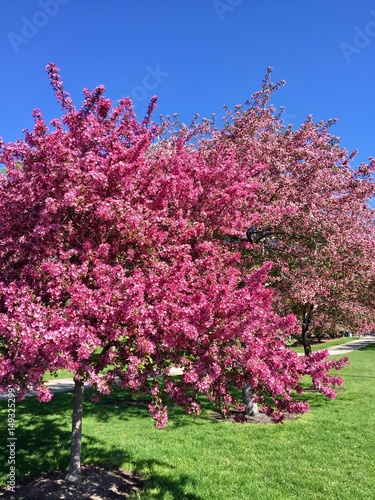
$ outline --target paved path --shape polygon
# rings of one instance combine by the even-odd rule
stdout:
[[[356,350],[371,344],[375,344],[375,336],[366,336],[341,345],[335,346],[327,349],[330,355],[345,355],[349,352]],[[69,378],[64,379],[54,379],[47,382],[48,387],[52,390],[53,393],[72,391],[74,387],[73,379]],[[180,368],[173,368],[169,371],[171,375],[179,375],[183,373]],[[4,400],[7,399],[7,395],[0,394],[0,400]],[[31,391],[27,396],[35,396],[37,392]]]
[[[375,344],[375,336],[365,336],[360,338],[344,344],[328,348],[329,355],[345,355],[349,352],[356,350],[371,344]]]

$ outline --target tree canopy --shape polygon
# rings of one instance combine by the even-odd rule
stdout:
[[[167,412],[162,397],[163,392],[189,412],[200,413],[197,397],[201,393],[216,403],[224,414],[235,401],[231,389],[249,384],[256,399],[276,421],[282,421],[286,413],[304,413],[309,406],[294,395],[302,392],[301,377],[310,375],[316,388],[331,398],[335,396],[334,387],[343,381],[329,374],[331,368],[340,369],[347,360],[327,361],[327,351],[300,356],[286,346],[286,339],[298,333],[304,309],[309,305],[327,315],[344,308],[356,296],[361,307],[372,268],[371,254],[372,220],[366,201],[373,192],[369,166],[351,171],[346,153],[331,141],[326,126],[308,121],[295,131],[285,127],[267,103],[271,87],[269,76],[249,107],[237,112],[222,130],[181,126],[177,131],[156,125],[151,117],[157,102],[153,97],[144,120],[137,120],[130,99],[122,99],[115,108],[104,95],[104,86],[85,91],[81,109],[76,109],[62,83],[57,66],[47,65],[50,80],[64,115],[47,125],[40,110],[34,110],[35,128],[15,143],[0,143],[0,161],[7,169],[0,177],[0,390],[14,386],[20,399],[33,387],[41,401],[48,401],[52,396],[42,379],[45,373],[65,369],[74,372],[77,400],[83,397],[83,382],[92,383],[99,394],[109,394],[114,383],[151,394],[150,412],[159,428],[167,424]],[[72,431],[79,434],[81,415],[75,406]],[[70,473],[79,471],[79,451],[76,446]],[[171,367],[182,367],[182,377],[171,376]],[[358,318],[359,308],[349,310]]]
[[[375,256],[374,233],[374,212],[370,204],[375,188],[374,180],[375,160],[371,159],[369,163],[354,167],[353,162],[356,152],[350,153],[340,146],[339,139],[328,132],[336,120],[314,123],[310,115],[298,129],[286,125],[269,102],[272,94],[281,85],[270,82],[270,71],[264,82],[262,91],[255,94],[253,103],[247,108],[238,107],[235,113],[228,113],[226,125],[214,139],[213,151],[220,147],[232,151],[239,162],[261,162],[264,167],[256,176],[258,184],[257,197],[252,208],[255,214],[253,225],[247,231],[248,240],[252,244],[250,265],[270,260],[274,263],[269,281],[276,291],[275,304],[280,314],[295,313],[301,323],[300,337],[305,345],[306,353],[310,354],[309,337],[312,331],[324,330],[330,332],[342,330],[363,333],[371,331],[374,326],[374,270]]]

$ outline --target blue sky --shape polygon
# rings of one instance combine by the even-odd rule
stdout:
[[[40,107],[47,121],[60,115],[60,107],[55,101],[44,68],[52,60],[60,68],[63,81],[77,107],[81,105],[83,87],[93,88],[99,84],[105,84],[106,96],[115,101],[129,95],[135,99],[137,115],[143,116],[150,96],[159,95],[157,115],[178,113],[182,121],[189,122],[195,113],[209,117],[213,112],[222,117],[222,106],[242,103],[260,88],[267,66],[273,66],[273,80],[285,79],[287,83],[275,96],[274,103],[286,107],[286,121],[299,125],[309,113],[317,119],[339,118],[339,123],[332,129],[348,150],[359,149],[356,164],[375,154],[375,3],[370,1],[315,0],[310,2],[298,0],[105,0],[1,0],[0,43],[1,53],[0,104],[0,135],[8,142],[22,136],[22,129],[32,127],[32,108]]]

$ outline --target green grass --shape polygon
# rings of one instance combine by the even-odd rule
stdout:
[[[212,420],[208,415],[212,408],[204,401],[204,415],[198,419],[186,415],[178,408],[171,408],[169,426],[161,431],[155,430],[148,415],[146,404],[137,406],[110,405],[106,403],[126,397],[126,393],[118,389],[96,405],[86,397],[83,433],[83,464],[99,464],[138,471],[147,478],[148,489],[138,497],[144,499],[237,500],[253,498],[257,500],[321,499],[328,500],[367,500],[374,497],[375,485],[375,453],[374,440],[375,414],[373,404],[375,397],[375,344],[366,349],[349,353],[351,365],[341,370],[346,383],[334,402],[314,392],[306,393],[312,409],[311,413],[281,425],[243,425]],[[68,467],[72,393],[56,394],[49,404],[38,403],[35,398],[28,398],[17,405],[17,481],[26,476]],[[8,471],[6,446],[6,402],[1,402],[0,422],[4,456],[0,463],[0,480],[4,485]]]
[[[73,378],[74,375],[75,374],[66,370],[59,370],[60,371],[56,372],[56,375],[53,375],[49,373],[46,373],[43,378],[45,380],[51,380],[69,378]]]
[[[314,351],[326,349],[339,345],[345,344],[354,340],[356,340],[355,338],[343,337],[345,338],[331,339],[325,342],[314,344],[312,346],[312,351]],[[293,350],[298,353],[303,353],[304,351],[303,347],[292,347]]]

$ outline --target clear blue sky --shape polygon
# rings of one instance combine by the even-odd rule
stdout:
[[[24,0],[1,0],[0,134],[7,142],[22,136],[22,128],[32,128],[31,112],[34,107],[41,108],[47,120],[60,115],[60,107],[55,101],[44,68],[51,60],[60,67],[66,89],[71,92],[75,105],[80,106],[83,86],[92,88],[99,84],[105,84],[106,95],[115,101],[130,94],[136,100],[136,112],[143,115],[150,97],[155,94],[159,96],[157,115],[178,113],[183,121],[190,121],[194,114],[209,116],[214,112],[221,118],[223,104],[233,106],[244,101],[259,88],[267,66],[273,66],[273,80],[285,79],[287,83],[276,95],[274,104],[286,106],[286,120],[298,126],[309,113],[317,119],[339,118],[339,122],[331,131],[341,137],[343,146],[350,150],[359,149],[358,161],[367,161],[368,156],[375,156],[375,3],[371,1],[314,0],[309,2],[297,0]]]

